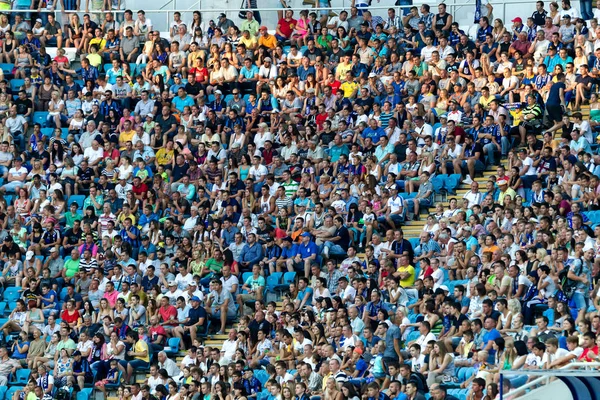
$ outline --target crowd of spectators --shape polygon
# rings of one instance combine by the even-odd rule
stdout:
[[[14,400],[61,398],[88,386],[125,400],[350,400],[497,399],[500,371],[562,368],[574,361],[599,361],[600,198],[600,103],[595,91],[600,75],[600,28],[596,19],[584,21],[566,0],[560,4],[538,1],[534,15],[505,22],[494,17],[491,2],[477,2],[475,36],[462,31],[444,5],[370,11],[367,3],[357,2],[346,12],[280,10],[277,26],[261,26],[258,10],[205,23],[197,10],[188,24],[176,13],[163,37],[143,11],[98,15],[69,15],[63,26],[50,12],[0,19],[2,59],[15,67],[0,83],[0,273],[6,317],[1,321],[0,387],[27,371],[23,388],[14,392]],[[67,55],[74,49],[81,66],[74,68]],[[461,182],[470,188],[465,194],[452,193]],[[456,181],[445,204],[442,199],[453,177]],[[503,379],[505,393],[519,380]],[[59,47],[53,59],[45,47]]]

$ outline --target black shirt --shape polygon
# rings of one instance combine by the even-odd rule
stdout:
[[[16,110],[18,115],[22,115],[26,114],[29,108],[33,108],[33,106],[31,100],[27,99],[17,99],[15,102]]]
[[[7,257],[11,255],[15,255],[20,256],[20,251],[18,246],[12,242],[12,245],[9,247],[5,244],[2,245],[2,253],[6,255]]]

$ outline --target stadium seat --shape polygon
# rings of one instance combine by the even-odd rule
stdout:
[[[77,400],[85,400],[92,399],[92,395],[94,388],[84,388],[77,392],[76,399]]]
[[[7,400],[12,400],[15,393],[16,393],[23,390],[24,388],[24,386],[13,386],[9,388],[8,389],[8,390],[4,389],[6,390],[5,393],[4,399]]]
[[[12,76],[12,72],[15,65],[10,63],[0,63],[0,68],[5,76],[5,79],[8,75]]]
[[[44,127],[46,123],[47,117],[49,113],[46,111],[35,111],[33,114],[33,121],[34,123],[38,123]]]
[[[180,339],[181,338],[175,337],[170,337],[167,343],[167,347],[163,350],[169,357],[177,355],[179,351]]]
[[[456,194],[456,190],[460,183],[460,178],[461,178],[460,174],[453,174],[448,176],[448,177],[445,181],[445,187],[449,194]]]
[[[266,290],[272,293],[276,292],[276,287],[280,284],[283,273],[279,272],[274,272],[274,273],[268,276],[266,280]]]
[[[31,373],[31,370],[27,369],[17,369],[15,373],[10,375],[10,378],[8,384],[10,386],[23,385],[27,384],[29,377]]]
[[[4,301],[8,302],[12,302],[18,300],[20,297],[22,288],[20,287],[14,286],[16,287],[9,287],[5,289],[4,294]]]
[[[11,89],[14,95],[16,92],[18,95],[18,92],[24,84],[24,79],[11,79],[10,82]]]
[[[268,375],[267,371],[260,369],[255,369],[254,372],[254,377],[259,380],[260,384],[264,386],[266,382],[267,382],[269,378],[269,373]]]
[[[68,199],[68,205],[72,204],[74,202],[78,204],[78,209],[83,210],[84,200],[85,202],[85,196],[83,195],[71,195]]]

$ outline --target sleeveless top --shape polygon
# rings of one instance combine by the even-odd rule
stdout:
[[[261,195],[260,204],[260,208],[262,213],[266,213],[267,212],[270,210],[270,202],[272,198],[272,197],[270,194],[268,198],[265,202],[263,199],[265,198],[262,196]]]

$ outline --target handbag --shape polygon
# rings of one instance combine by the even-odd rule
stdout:
[[[239,6],[240,10],[238,16],[240,19],[245,20],[247,11],[246,12],[247,4],[247,0],[242,0],[240,7]]]

